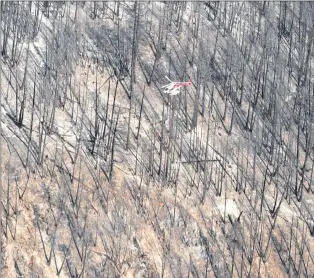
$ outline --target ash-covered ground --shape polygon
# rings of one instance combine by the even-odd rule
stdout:
[[[313,127],[314,114],[313,59],[314,5],[310,2],[1,2],[1,135],[3,263],[0,277],[220,277],[314,277],[314,202],[312,181],[314,152]],[[191,77],[192,85],[181,88],[179,95],[164,94],[161,87],[169,82],[167,77],[174,81],[187,81]]]

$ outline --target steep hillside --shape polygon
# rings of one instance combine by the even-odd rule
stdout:
[[[1,59],[0,70],[1,95],[2,243],[3,268],[0,277],[269,277],[314,277],[314,201],[312,179],[314,164],[314,110],[313,63],[314,5],[307,2],[1,2]],[[188,81],[190,76],[193,85],[183,87],[177,95],[164,94],[162,87],[170,81]]]

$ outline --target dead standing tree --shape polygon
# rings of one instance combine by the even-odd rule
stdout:
[[[133,107],[132,103],[134,100],[134,83],[136,83],[136,63],[138,51],[139,37],[139,27],[140,7],[140,3],[137,2],[139,1],[135,1],[134,4],[133,8],[134,14],[133,37],[132,42],[132,49],[131,70],[130,82],[129,101],[129,108],[128,123],[127,134],[126,145],[126,149],[129,149],[131,132],[131,115]]]

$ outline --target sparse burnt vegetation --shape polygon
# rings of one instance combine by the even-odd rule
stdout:
[[[312,71],[314,23],[314,4],[309,2],[48,2],[4,2],[0,4],[1,163],[1,205],[2,256],[0,277],[277,277],[314,277],[314,192],[313,188],[314,156],[314,80]],[[161,87],[168,82],[165,76],[172,80],[192,80],[191,86],[182,87],[177,95],[164,94]]]

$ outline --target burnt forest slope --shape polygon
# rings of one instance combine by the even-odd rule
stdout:
[[[314,277],[314,192],[313,185],[314,153],[314,77],[312,71],[313,60],[314,6],[309,2],[1,2],[1,138],[3,262],[1,277],[295,277]],[[190,76],[193,85],[183,87],[178,95],[164,94],[161,87],[173,80],[188,81]]]

